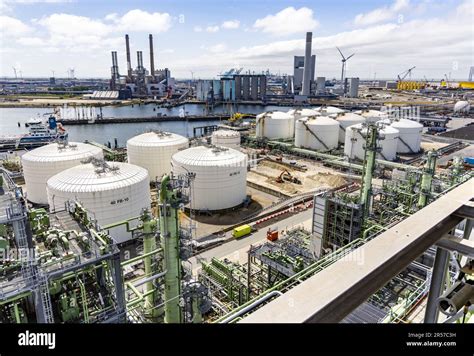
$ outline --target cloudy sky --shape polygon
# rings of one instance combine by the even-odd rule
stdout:
[[[117,50],[121,74],[126,71],[124,41],[124,34],[129,32],[132,52],[132,65],[136,67],[136,50],[143,50],[145,63],[148,68],[148,32],[154,35],[156,68],[168,67],[177,78],[207,78],[211,78],[233,66],[257,72],[268,69],[273,72],[292,73],[292,56],[304,52],[305,31],[313,31],[313,51],[317,56],[316,68],[317,76],[340,77],[340,57],[335,46],[339,46],[345,55],[356,54],[348,61],[347,75],[363,78],[396,78],[397,74],[415,65],[413,77],[441,78],[446,73],[454,79],[466,79],[474,57],[474,0],[240,0],[133,0],[0,0],[0,76],[13,76],[13,66],[25,76],[50,76],[54,69],[56,76],[66,76],[68,68],[74,68],[77,77],[108,77],[110,73],[110,50]]]

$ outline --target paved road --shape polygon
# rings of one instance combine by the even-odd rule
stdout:
[[[200,267],[200,261],[209,261],[214,257],[219,258],[223,257],[247,247],[260,241],[265,240],[268,227],[265,227],[249,236],[236,240],[232,240],[228,242],[195,256],[189,259],[193,270]],[[271,225],[271,227],[278,227],[279,231],[295,226],[304,222],[311,218],[312,214],[312,207],[298,214],[294,215],[282,220],[278,221]]]

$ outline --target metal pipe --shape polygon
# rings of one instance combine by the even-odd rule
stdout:
[[[263,296],[242,309],[220,321],[219,323],[228,323],[251,310],[263,302],[276,295],[280,296],[284,293],[282,293],[278,291],[273,291]]]
[[[429,293],[426,308],[425,314],[424,323],[437,323],[439,313],[437,300],[440,295],[444,285],[448,263],[449,257],[449,253],[448,251],[438,247],[436,253],[432,274]]]
[[[432,180],[435,173],[436,165],[436,151],[432,151],[428,152],[426,163],[423,172],[422,180],[421,181],[420,194],[418,202],[418,208],[422,208],[428,204],[428,200],[431,195],[431,190]]]
[[[182,322],[182,312],[178,296],[181,296],[181,266],[180,251],[178,217],[178,212],[176,192],[170,188],[170,177],[166,174],[161,181],[159,197],[160,198],[159,209],[161,240],[162,247],[164,252],[163,265],[163,270],[166,270],[164,295],[165,303],[164,307],[165,313],[165,323],[178,323]]]
[[[461,308],[455,315],[445,320],[444,323],[452,323],[458,320],[462,317],[464,316],[465,312],[465,308]],[[466,315],[468,313],[474,312],[474,305],[471,305],[468,309],[467,307],[467,311]]]
[[[375,168],[375,161],[377,149],[377,140],[379,136],[377,126],[373,125],[369,125],[367,129],[367,134],[366,145],[363,168],[363,172],[362,185],[360,193],[360,201],[359,201],[362,206],[363,212],[363,219],[365,220],[369,214],[370,210],[370,202],[372,195],[372,179]]]
[[[148,253],[138,256],[135,257],[122,262],[121,265],[123,267],[126,265],[130,264],[143,259],[154,254],[161,252],[163,250],[160,248],[158,248]]]
[[[139,280],[139,281],[134,283],[133,285],[136,287],[138,287],[146,283],[154,280],[164,276],[168,272],[166,271],[159,273],[143,279]]]

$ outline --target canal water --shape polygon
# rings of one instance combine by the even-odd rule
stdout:
[[[66,126],[69,136],[69,140],[79,142],[86,140],[102,143],[113,142],[116,137],[120,146],[124,146],[129,138],[150,130],[161,130],[175,133],[192,138],[194,127],[219,124],[215,119],[209,121],[190,122],[182,121],[173,121],[150,123],[131,123],[96,125],[78,125]],[[205,106],[198,104],[188,104],[172,108],[159,108],[154,104],[126,106],[117,107],[113,106],[102,107],[103,117],[153,117],[159,114],[169,116],[178,116],[184,111],[185,115],[200,115],[205,114]],[[32,118],[52,112],[52,108],[0,108],[0,136],[7,135],[16,135],[29,132],[24,124]],[[234,112],[251,113],[257,114],[267,111],[288,111],[290,107],[254,105],[240,105],[233,108]],[[227,113],[229,109],[223,106],[218,106],[211,112],[215,114]],[[95,112],[100,112],[98,107]],[[21,127],[17,126],[19,122]]]

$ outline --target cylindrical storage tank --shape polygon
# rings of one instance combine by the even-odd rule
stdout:
[[[240,149],[241,136],[238,131],[230,130],[217,130],[212,133],[211,138],[211,143],[216,146],[229,147],[227,148]]]
[[[453,109],[455,113],[461,112],[465,113],[469,113],[470,109],[470,103],[467,101],[460,101],[456,102]]]
[[[28,152],[21,157],[25,182],[27,199],[31,202],[44,205],[48,204],[46,188],[47,182],[49,178],[62,171],[80,164],[82,161],[92,157],[102,159],[103,155],[102,149],[88,144],[71,142],[68,144],[61,144],[55,143],[40,147]]]
[[[243,203],[246,197],[247,156],[239,151],[231,148],[218,147],[214,146],[197,146],[179,152],[173,155],[172,160],[172,170],[175,175],[191,173],[195,173],[195,177],[192,184],[192,195],[190,204],[190,208],[196,210],[221,210],[235,207]]]
[[[171,172],[171,165],[170,163],[172,155],[182,149],[188,148],[189,144],[188,139],[182,136],[173,133],[159,132],[147,132],[131,138],[127,142],[127,147],[128,163],[142,167],[148,170],[149,176],[151,181],[155,181],[164,175]]]
[[[337,148],[338,144],[338,139],[339,123],[331,118],[322,116],[316,116],[318,117],[302,118],[297,120],[295,127],[295,147],[307,148],[320,151],[328,151]]]
[[[91,163],[75,166],[57,174],[49,179],[47,183],[48,200],[51,211],[57,211],[64,210],[66,201],[73,200],[80,202],[101,227],[126,220],[140,215],[143,209],[150,209],[151,202],[148,173],[146,169],[132,164],[114,162],[107,163],[103,162],[103,166]],[[109,234],[118,242],[122,242],[132,238],[125,225],[120,225],[109,230]],[[129,223],[132,227],[139,223],[135,220]]]
[[[365,154],[365,148],[367,132],[367,128],[362,123],[347,127],[346,132],[344,148],[344,155],[352,159],[356,158],[363,161]],[[377,154],[377,158],[391,161],[396,158],[397,148],[398,143],[399,131],[391,126],[386,126],[378,130],[380,134],[384,139],[378,141],[378,145],[381,149],[381,152]]]
[[[339,134],[338,139],[340,143],[344,143],[345,141],[345,137],[346,129],[350,126],[362,123],[363,123],[367,120],[362,116],[357,114],[351,113],[345,113],[338,115],[336,119],[339,124]]]
[[[420,151],[423,125],[415,121],[407,119],[402,119],[392,122],[391,126],[399,131],[399,139],[397,148],[397,152],[402,153],[416,153]]]
[[[295,121],[301,118],[321,115],[319,111],[316,109],[302,108],[304,109],[292,109],[288,111],[288,114],[292,115],[294,117]]]
[[[354,113],[358,114],[364,117],[365,118],[367,122],[369,122],[373,123],[384,119],[388,119],[388,113],[383,111],[369,109],[371,110],[363,110],[355,111]]]
[[[277,111],[275,112],[268,112],[257,115],[256,120],[256,137],[264,137],[270,139],[286,139],[293,138],[294,134],[294,120],[293,116],[289,114],[284,112]]]
[[[337,107],[331,106],[322,106],[316,109],[317,110],[324,116],[333,116],[339,114],[341,114],[345,112],[346,111]]]

